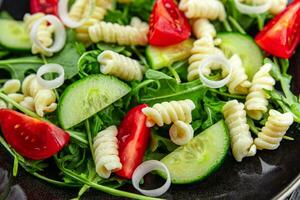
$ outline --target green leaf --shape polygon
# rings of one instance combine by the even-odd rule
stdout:
[[[147,79],[155,80],[168,79],[173,79],[173,78],[169,76],[162,72],[150,69],[146,71],[145,75]]]
[[[75,31],[69,30],[67,35],[68,37],[67,43],[62,51],[56,54],[52,57],[47,59],[47,62],[52,63],[54,63],[62,65],[65,71],[65,77],[66,79],[70,79],[76,75],[77,75],[79,70],[78,67],[78,61],[80,57],[80,55],[77,51]]]
[[[166,138],[159,135],[153,131],[152,132],[151,137],[150,148],[151,152],[153,152],[157,151],[159,147],[163,146],[168,152],[171,152],[175,150],[178,146],[171,141],[171,140]]]
[[[193,82],[178,84],[175,79],[161,79],[163,80],[159,80],[155,81],[155,83],[154,88],[149,88],[149,86],[143,90],[142,89],[139,95],[140,95],[140,102],[142,103],[146,103],[150,106],[156,104],[154,103],[159,103],[167,101],[178,100],[190,99],[194,101],[195,103],[199,102],[199,99],[203,98],[203,96],[207,90],[207,87],[201,84],[200,80],[193,81]]]

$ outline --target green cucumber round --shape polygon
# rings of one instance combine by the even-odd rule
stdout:
[[[186,184],[196,182],[204,179],[217,170],[222,164],[227,154],[230,147],[230,140],[228,132],[225,124],[223,120],[217,123],[204,131],[195,137],[187,144],[178,148],[165,157],[161,160],[167,167],[170,171],[172,183],[177,184]],[[158,172],[161,176],[165,178],[165,174]]]
[[[91,75],[76,82],[72,84],[65,90],[60,99],[58,106],[58,118],[61,125],[64,129],[68,129],[78,124],[93,115],[110,105],[130,92],[131,88],[126,84],[118,79],[114,77],[105,75]]]
[[[222,40],[220,47],[225,54],[228,58],[235,54],[239,55],[243,63],[243,65],[247,74],[249,79],[252,80],[253,77],[263,64],[263,59],[264,59],[262,51],[260,49],[255,42],[252,37],[238,33],[221,33],[216,36]]]
[[[26,30],[23,22],[5,19],[0,19],[1,34],[0,35],[0,44],[4,47],[11,50],[24,51],[30,50],[32,45],[29,36],[28,32]]]

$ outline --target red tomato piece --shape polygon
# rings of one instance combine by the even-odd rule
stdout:
[[[58,0],[30,0],[30,10],[32,14],[40,12],[47,14],[50,14],[57,15]]]
[[[191,34],[191,28],[188,20],[185,16],[183,12],[180,11],[174,0],[157,0],[152,11],[150,18],[150,27],[148,35],[149,42],[151,45],[162,46],[167,46],[176,44],[181,42],[189,38]]]
[[[117,136],[119,143],[119,152],[120,160],[122,164],[122,169],[116,172],[116,174],[124,178],[131,179],[134,171],[138,166],[142,163],[145,152],[149,143],[150,135],[150,128],[146,127],[146,122],[147,118],[142,112],[143,107],[144,108],[148,106],[146,104],[142,104],[137,106],[130,110],[124,118],[118,130],[118,136]]]
[[[10,144],[18,153],[27,158],[34,160],[42,160],[48,158],[52,156],[61,150],[68,142],[70,138],[69,134],[64,131],[56,126],[47,122],[36,119],[30,117],[15,111],[7,109],[0,109],[0,123],[3,134],[8,144]]]
[[[300,1],[296,0],[287,7],[282,13],[278,15],[266,25],[264,29],[257,35],[255,39],[257,44],[264,50],[268,53],[275,56],[283,58],[290,58],[293,54],[300,41]]]

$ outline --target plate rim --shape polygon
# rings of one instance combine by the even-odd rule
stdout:
[[[290,196],[300,185],[300,173],[299,173],[296,178],[292,179],[294,180],[288,184],[287,187],[286,187],[278,194],[272,199],[275,200],[284,200]]]

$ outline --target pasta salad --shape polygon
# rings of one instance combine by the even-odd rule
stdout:
[[[5,12],[0,13],[0,69],[1,73],[0,106],[0,143],[14,159],[13,175],[17,176],[19,166],[37,178],[58,186],[78,188],[78,200],[91,188],[113,195],[136,199],[154,199],[164,195],[173,184],[199,183],[221,168],[229,153],[238,163],[256,155],[258,151],[271,151],[279,148],[282,140],[293,143],[293,135],[288,134],[289,128],[295,123],[300,123],[300,99],[291,92],[292,77],[288,73],[289,61],[300,42],[300,0],[289,3],[285,0],[86,0],[30,0],[30,13],[25,14],[22,21],[17,21]],[[166,180],[160,188],[148,190],[143,187],[143,177],[150,172]],[[51,161],[57,167],[56,178],[48,176],[46,172]],[[117,188],[129,183],[136,189],[135,194]]]

